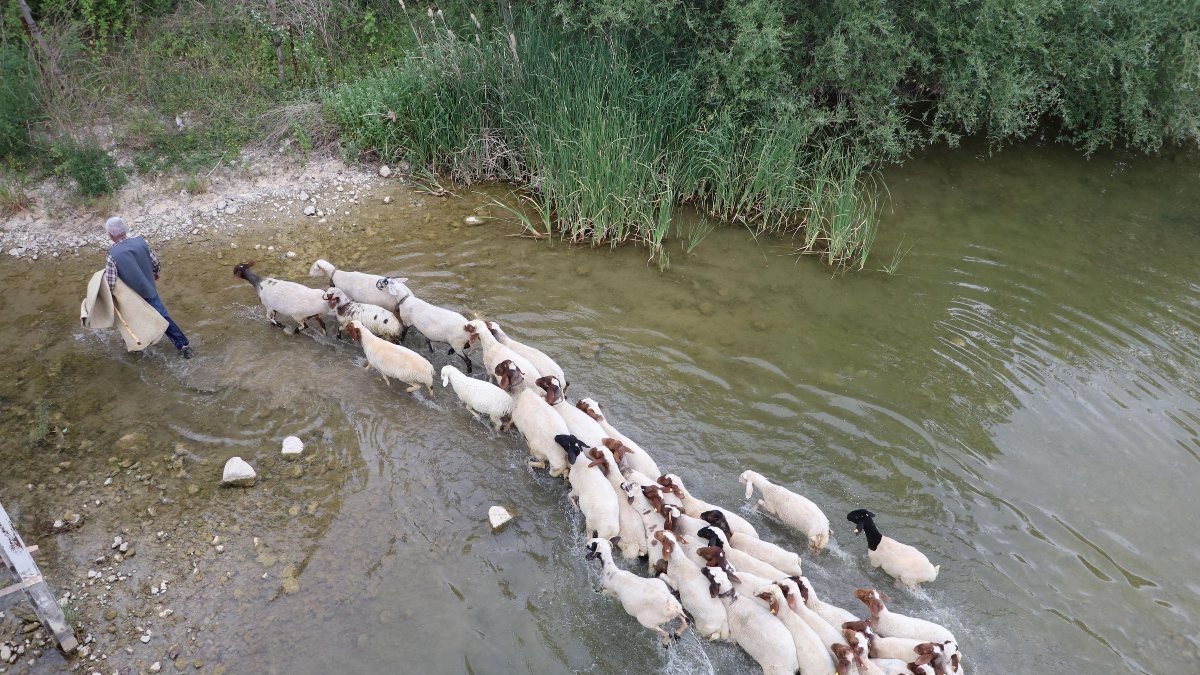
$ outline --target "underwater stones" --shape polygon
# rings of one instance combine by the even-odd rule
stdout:
[[[236,456],[229,459],[226,463],[223,471],[222,484],[226,486],[241,487],[247,487],[255,484],[257,476],[253,468],[247,462]]]
[[[284,457],[289,459],[297,457],[302,453],[304,446],[303,442],[297,437],[293,436],[288,436],[283,441],[281,450]]]

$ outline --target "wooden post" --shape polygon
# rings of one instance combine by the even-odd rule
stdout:
[[[14,584],[0,590],[0,600],[16,598],[22,592],[33,606],[36,614],[42,623],[56,638],[64,652],[72,652],[78,645],[74,632],[32,558],[31,552],[18,535],[2,505],[0,505],[0,557],[8,573],[12,576]]]
[[[34,42],[40,48],[44,59],[53,73],[58,79],[60,85],[65,81],[61,72],[54,61],[39,28],[33,18],[26,0],[16,0],[21,13],[22,22],[29,36],[31,49],[34,53],[39,69],[42,69],[42,59],[38,59]],[[43,69],[43,78],[45,74]]]

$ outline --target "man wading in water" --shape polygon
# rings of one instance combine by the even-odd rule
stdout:
[[[159,297],[155,282],[159,279],[160,263],[142,236],[127,239],[127,228],[122,218],[113,216],[106,221],[105,230],[114,243],[106,259],[105,279],[112,293],[118,278],[148,302],[168,323],[166,334],[185,359],[190,359],[194,354],[187,338],[171,317]]]

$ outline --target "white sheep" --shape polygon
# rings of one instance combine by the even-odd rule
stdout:
[[[254,287],[262,304],[268,309],[268,318],[275,327],[281,325],[276,319],[276,314],[282,314],[292,319],[303,329],[309,319],[316,319],[324,332],[325,326],[322,316],[330,311],[322,289],[315,289],[296,283],[257,275],[248,269],[256,264],[253,260],[235,265],[233,273],[235,278],[243,278]]]
[[[709,580],[703,574],[699,565],[683,550],[679,550],[678,541],[672,532],[658,531],[655,536],[662,550],[662,557],[656,568],[656,574],[678,592],[681,603],[692,616],[694,630],[709,640],[729,640],[728,614],[720,600],[711,594]]]
[[[513,399],[508,393],[491,383],[469,377],[454,366],[446,364],[440,370],[443,387],[452,387],[455,393],[475,418],[479,419],[478,414],[487,415],[498,432],[502,427],[503,419],[511,414],[513,407]]]
[[[684,512],[695,518],[700,518],[702,513],[713,510],[719,511],[725,516],[728,526],[735,532],[751,537],[758,538],[757,532],[751,524],[740,516],[728,510],[704,501],[693,496],[686,488],[679,477],[673,474],[664,474],[657,479],[658,484],[663,488],[664,492],[669,492],[679,497]]]
[[[781,622],[791,635],[801,672],[805,675],[835,675],[834,660],[829,649],[807,623],[789,609],[781,589],[776,584],[767,584],[756,589],[754,593],[757,598],[767,603],[771,613]]]
[[[512,339],[501,328],[497,322],[487,320],[486,324],[493,336],[502,344],[508,347],[518,354],[526,358],[539,372],[543,376],[552,375],[558,377],[563,386],[564,391],[569,386],[562,368],[552,359],[540,350]]]
[[[469,337],[470,343],[478,342],[482,350],[482,359],[489,376],[499,377],[498,365],[506,361],[511,361],[522,373],[526,386],[532,387],[541,374],[527,359],[497,341],[482,320],[472,320],[460,326]]]
[[[763,495],[754,508],[762,507],[786,525],[807,536],[810,547],[817,551],[824,548],[831,532],[828,519],[817,505],[810,500],[772,483],[762,475],[749,469],[741,474],[738,481],[746,485],[746,499],[750,499],[756,487]]]
[[[378,288],[377,283],[385,277],[377,275],[358,272],[338,270],[335,266],[323,259],[319,259],[310,267],[309,276],[313,277],[324,276],[329,279],[329,286],[341,289],[352,301],[375,305],[390,309],[394,308],[396,303],[396,297],[384,289]],[[398,280],[401,284],[405,279]]]
[[[449,354],[457,353],[467,366],[467,373],[471,372],[472,366],[470,359],[465,353],[470,341],[470,334],[466,329],[467,319],[459,313],[429,303],[415,296],[400,280],[384,277],[376,284],[381,290],[385,290],[394,296],[396,313],[404,327],[399,338],[402,342],[409,328],[414,328],[426,338],[428,348],[433,351],[432,341],[450,344]]]
[[[408,392],[412,392],[425,385],[431,396],[434,371],[433,365],[416,353],[400,345],[391,343],[374,335],[356,319],[347,325],[347,331],[353,339],[361,341],[367,361],[367,368],[373,368],[382,375],[386,383],[390,385],[389,376],[410,385]]]
[[[938,576],[940,565],[934,566],[921,551],[910,545],[904,544],[881,534],[874,522],[875,514],[865,509],[857,509],[847,514],[847,520],[855,524],[855,533],[864,532],[868,542],[868,559],[874,567],[879,567],[896,579],[897,584],[913,588],[921,583],[934,581]]]
[[[525,438],[532,457],[531,466],[537,468],[549,467],[551,476],[558,477],[568,473],[570,465],[566,453],[554,440],[555,436],[568,434],[569,430],[559,414],[547,404],[539,390],[524,385],[522,372],[509,360],[498,364],[496,373],[500,380],[500,388],[509,393],[513,400],[511,418],[513,423]]]
[[[601,426],[608,437],[614,439],[627,447],[629,451],[624,460],[617,460],[627,465],[654,479],[662,475],[652,457],[636,443],[616,429],[610,424],[600,405],[594,399],[584,398],[577,402],[576,407],[587,414]]]
[[[888,600],[887,596],[874,589],[862,588],[855,591],[855,596],[867,606],[871,613],[870,624],[877,635],[888,637],[899,637],[925,641],[946,646],[947,653],[957,652],[957,641],[951,632],[938,624],[925,620],[895,613],[888,610],[884,603]]]
[[[618,499],[620,531],[618,546],[624,558],[635,559],[647,554],[648,543],[644,522],[635,505],[635,501],[626,491],[623,486],[625,479],[610,451],[605,447],[596,448],[601,454],[608,468],[606,476]]]
[[[721,599],[727,611],[731,638],[759,663],[765,675],[793,675],[800,668],[794,643],[788,630],[768,609],[754,601],[738,595],[725,571],[719,568],[708,567],[706,573],[712,581],[712,593]]]
[[[722,530],[731,547],[745,552],[762,561],[791,576],[798,576],[802,574],[802,562],[799,555],[770,542],[733,531],[724,512],[718,509],[700,513],[700,519]]]
[[[339,326],[338,337],[350,321],[357,320],[375,335],[395,343],[401,334],[401,323],[395,314],[380,306],[352,301],[342,289],[331,287],[325,291],[324,297],[333,310]]]
[[[609,468],[603,455],[595,448],[590,449],[573,434],[557,435],[554,440],[566,451],[571,467],[568,479],[572,487],[568,497],[575,500],[585,519],[586,537],[610,539],[620,535],[620,514],[617,496],[606,476]]]
[[[662,638],[664,646],[670,645],[670,635],[661,626],[674,620],[679,619],[679,626],[675,632],[676,637],[682,635],[688,624],[683,608],[672,594],[664,581],[657,578],[644,578],[618,568],[613,561],[610,541],[596,537],[587,543],[587,559],[592,560],[598,557],[602,560],[601,584],[604,594],[617,599],[628,614],[636,618],[641,625],[657,632]]]

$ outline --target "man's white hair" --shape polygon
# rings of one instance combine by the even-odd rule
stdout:
[[[105,224],[105,230],[110,237],[118,237],[126,235],[128,231],[124,220],[120,217],[110,217]]]

